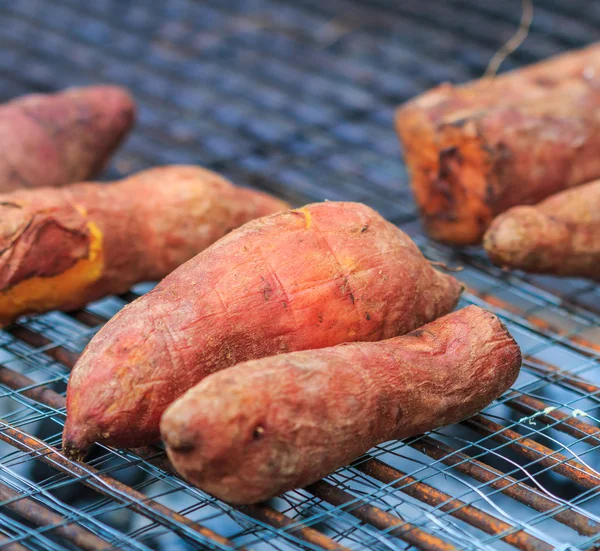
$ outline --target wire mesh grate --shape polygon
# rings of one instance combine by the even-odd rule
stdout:
[[[253,507],[231,508],[177,478],[159,448],[120,450],[97,446],[86,464],[69,462],[60,452],[66,382],[79,353],[101,325],[147,286],[121,297],[110,297],[71,314],[52,313],[17,323],[0,334],[0,547],[8,549],[338,549],[518,549],[536,551],[600,547],[600,289],[589,282],[505,273],[489,265],[478,249],[455,252],[425,239],[416,216],[392,123],[395,105],[444,80],[461,81],[481,75],[497,47],[513,33],[520,15],[520,1],[468,0],[371,0],[290,1],[280,0],[174,0],[164,3],[106,0],[84,3],[74,0],[1,2],[0,101],[20,94],[104,81],[130,86],[140,104],[138,127],[105,175],[109,178],[164,163],[198,163],[221,172],[236,182],[268,190],[297,204],[328,199],[362,200],[408,231],[430,258],[465,267],[457,276],[468,286],[461,305],[477,304],[498,313],[521,345],[524,356],[523,372],[511,390],[480,414],[460,424],[402,442],[388,442],[320,482]],[[531,35],[504,68],[527,63],[599,39],[600,6],[590,0],[538,0]]]

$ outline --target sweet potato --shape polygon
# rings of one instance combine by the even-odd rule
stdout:
[[[122,446],[143,445],[159,437],[159,420],[167,405],[208,374],[246,360],[298,350],[320,348],[349,341],[374,341],[403,334],[452,310],[460,296],[461,286],[453,277],[435,271],[407,235],[363,204],[326,202],[272,215],[251,222],[228,235],[168,276],[151,292],[132,303],[108,322],[89,344],[73,371],[67,391],[67,418],[63,439],[64,451],[77,458],[94,440]]]
[[[536,203],[559,191],[600,177],[600,158],[597,154],[600,144],[600,46],[596,46],[565,55],[490,80],[482,80],[459,87],[443,85],[405,104],[397,111],[396,126],[401,139],[414,193],[427,231],[436,240],[462,245],[478,243],[494,217],[512,206]]]
[[[252,219],[287,208],[284,202],[256,191],[238,188],[213,172],[192,166],[171,166],[146,170],[114,184],[82,183],[64,187],[17,191],[0,196],[0,325],[9,323],[20,315],[57,309],[71,310],[108,294],[125,292],[136,282],[158,280],[233,229]]]
[[[530,272],[567,276],[584,277],[600,280],[600,180],[555,195],[534,206],[524,206],[514,207],[496,218],[484,236],[484,247],[493,263],[505,268],[521,269]]]
[[[0,193],[23,187],[56,187],[88,179],[100,172],[106,162],[133,124],[135,111],[133,100],[124,89],[114,86],[92,86],[83,88],[75,88],[51,95],[36,94],[20,97],[0,106],[0,148],[2,155],[0,162]]]
[[[518,375],[521,359],[520,348],[496,316],[476,306],[471,306],[435,321],[407,335],[375,343],[353,343],[312,351],[303,351],[246,362],[208,377],[177,400],[166,410],[161,422],[161,432],[169,457],[176,468],[186,479],[211,494],[229,503],[246,504],[262,501],[288,490],[305,486],[347,464],[376,445],[389,440],[406,438],[467,418],[487,405],[509,387]]]

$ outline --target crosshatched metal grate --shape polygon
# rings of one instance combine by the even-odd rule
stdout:
[[[107,298],[71,315],[53,313],[21,322],[0,333],[0,547],[8,549],[279,549],[521,549],[527,551],[600,547],[600,290],[587,281],[507,274],[489,265],[478,248],[454,252],[422,236],[391,122],[396,105],[444,80],[458,82],[481,75],[495,50],[513,33],[521,13],[519,0],[370,0],[296,0],[171,0],[163,3],[126,0],[21,0],[0,2],[0,101],[30,91],[51,91],[68,86],[110,81],[131,87],[140,105],[138,128],[104,176],[111,179],[155,164],[198,163],[223,173],[236,182],[263,188],[299,204],[326,199],[363,200],[409,232],[430,258],[465,267],[458,276],[468,287],[461,304],[478,304],[498,313],[522,346],[525,366],[514,388],[480,414],[460,424],[403,442],[388,442],[323,481],[260,506],[232,508],[198,491],[173,474],[160,448],[120,450],[97,447],[85,465],[67,461],[60,452],[66,381],[78,354],[100,326],[146,286],[121,297]],[[536,16],[529,39],[503,67],[513,67],[600,39],[600,4],[591,0],[536,0]]]

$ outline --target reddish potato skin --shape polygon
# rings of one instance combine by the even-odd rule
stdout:
[[[303,487],[347,464],[376,445],[388,440],[406,438],[467,418],[483,408],[508,388],[516,379],[521,363],[520,348],[496,316],[476,306],[471,306],[439,319],[407,335],[379,342],[346,344],[315,351],[298,352],[247,362],[210,376],[187,392],[167,409],[161,421],[161,433],[173,466],[189,481],[211,494],[229,503],[246,504],[259,502],[291,489]]]
[[[133,124],[135,117],[135,106],[133,100],[126,90],[116,86],[103,85],[69,89],[55,94],[36,94],[20,97],[0,106],[0,148],[2,155],[0,162],[0,193],[20,188],[45,187],[57,187],[91,178],[99,173]]]
[[[233,229],[250,220],[288,208],[285,202],[260,192],[237,187],[217,174],[199,167],[182,165],[149,169],[112,184],[82,183],[55,189],[20,190],[0,196],[0,325],[9,323],[20,315],[54,309],[73,310],[103,296],[125,292],[138,282],[159,280]],[[60,277],[78,262],[88,258],[94,238],[88,226],[91,222],[101,234],[101,266],[97,266],[98,274],[85,281],[71,276],[68,292],[58,300],[50,290],[47,302],[28,303],[26,293],[17,310],[3,309],[2,294],[33,278]]]
[[[404,155],[411,177],[411,185],[428,233],[437,240],[458,245],[478,244],[495,216],[516,205],[534,204],[555,193],[600,177],[600,158],[597,154],[600,143],[600,92],[600,46],[595,46],[553,58],[526,68],[503,74],[492,81],[483,79],[455,87],[445,84],[410,101],[397,110],[396,127],[404,149]]]
[[[213,372],[247,360],[296,350],[321,348],[349,341],[374,341],[403,334],[454,309],[463,288],[453,277],[435,271],[407,235],[363,204],[326,202],[272,215],[252,222],[233,232],[168,276],[150,293],[133,302],[108,322],[90,343],[74,369],[67,391],[67,420],[63,437],[64,450],[77,457],[95,440],[121,446],[143,445],[158,438],[160,416],[171,402],[196,383]]]
[[[521,269],[529,272],[551,274],[561,276],[584,277],[600,280],[600,180],[557,194],[534,206],[514,207],[496,218],[486,233],[484,239],[484,247],[493,263],[504,268]]]

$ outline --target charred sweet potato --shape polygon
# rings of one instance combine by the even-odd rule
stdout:
[[[51,95],[36,94],[20,97],[0,106],[0,193],[24,187],[56,187],[88,179],[98,174],[133,124],[135,113],[135,107],[132,99],[124,89],[114,86],[93,86],[82,88],[75,88]]]
[[[76,458],[95,440],[122,446],[143,445],[159,437],[159,420],[165,408],[182,393],[209,374],[243,361],[292,351],[325,347],[349,341],[374,341],[403,334],[450,311],[458,301],[462,286],[452,277],[434,270],[407,235],[363,204],[326,202],[265,217],[248,223],[222,239],[165,278],[153,291],[133,302],[108,322],[90,343],[72,372],[67,395],[67,418],[63,439],[65,451]]]
[[[231,230],[252,219],[287,208],[286,203],[262,193],[236,187],[215,173],[194,166],[172,166],[147,170],[114,184],[84,183],[64,187],[17,191],[0,196],[0,325],[6,325],[22,314],[58,309],[67,310],[74,309],[108,294],[124,292],[137,282],[159,280]]]
[[[397,111],[396,126],[401,139],[414,193],[427,231],[436,240],[462,245],[478,243],[494,217],[512,206],[536,203],[559,191],[600,177],[600,158],[597,154],[600,144],[600,46],[596,45],[587,49],[571,53],[489,80],[481,80],[458,87],[445,84],[405,104]]]
[[[484,236],[484,247],[493,263],[505,268],[519,269],[534,273],[541,273],[565,276],[583,277],[600,280],[600,180],[555,195],[534,206],[521,206],[512,208],[495,219]]]
[[[177,400],[166,411],[161,422],[161,433],[173,465],[188,480],[214,496],[231,503],[246,504],[262,501],[288,490],[305,486],[347,464],[376,445],[388,440],[404,438],[459,421],[482,409],[511,385],[518,375],[521,359],[519,347],[496,316],[476,306],[471,306],[435,321],[407,335],[375,343],[355,343],[311,351],[303,351],[247,362],[208,377]]]

